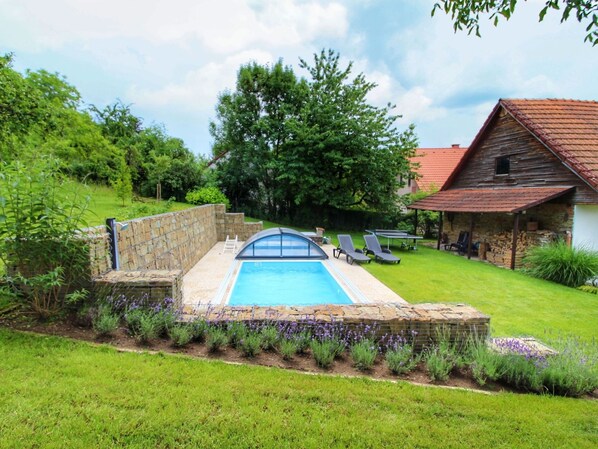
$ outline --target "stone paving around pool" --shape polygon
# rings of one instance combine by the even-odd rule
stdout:
[[[200,305],[224,306],[232,285],[232,280],[237,273],[240,263],[234,259],[235,255],[229,251],[224,252],[224,242],[219,242],[183,277],[183,304],[186,312]],[[322,246],[330,258],[325,262],[333,276],[349,294],[354,303],[392,303],[407,304],[407,302],[393,291],[356,263],[352,265],[347,264],[343,255],[338,260],[332,256],[333,245],[327,244]],[[399,272],[401,268],[399,264],[396,268]],[[242,242],[238,244],[238,248],[242,247]]]

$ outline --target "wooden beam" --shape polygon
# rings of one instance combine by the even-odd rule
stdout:
[[[474,215],[472,212],[470,215],[470,225],[468,241],[467,254],[467,258],[471,260],[471,253],[473,236],[474,224]]]
[[[443,229],[443,212],[441,211],[439,211],[439,220],[438,233],[437,246],[437,250],[440,250],[441,240]]]
[[[510,266],[511,270],[515,270],[515,262],[517,245],[517,241],[519,229],[519,221],[520,213],[516,213],[514,217],[513,232],[513,236],[511,254],[511,262]]]
[[[414,230],[413,234],[416,235],[417,235],[418,221],[418,209],[415,209],[414,220]]]

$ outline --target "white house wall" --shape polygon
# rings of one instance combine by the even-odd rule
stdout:
[[[574,247],[584,247],[598,252],[598,205],[576,205],[574,210],[572,243]]]

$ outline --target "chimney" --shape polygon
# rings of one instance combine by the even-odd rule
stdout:
[[[460,148],[460,144],[452,144],[451,147],[454,148]]]

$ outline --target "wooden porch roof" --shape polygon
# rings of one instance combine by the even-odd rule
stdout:
[[[486,212],[517,213],[558,197],[575,188],[571,186],[562,186],[559,187],[492,188],[464,189],[451,189],[438,192],[412,204],[408,207],[412,209],[452,212],[468,212],[477,213]]]

